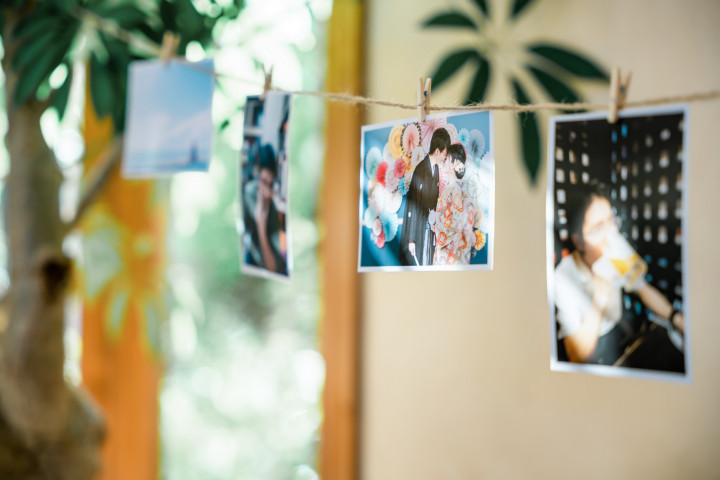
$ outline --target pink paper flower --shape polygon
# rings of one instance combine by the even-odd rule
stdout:
[[[447,126],[447,119],[443,117],[427,119],[425,121],[419,124],[421,134],[422,142],[423,149],[427,152],[429,152],[430,145],[433,133],[438,129],[443,128]]]
[[[385,235],[384,231],[381,231],[379,235],[376,238],[376,244],[378,248],[383,248],[385,244]]]
[[[403,129],[401,142],[404,156],[409,156],[415,149],[420,143],[421,139],[421,135],[420,128],[417,123],[408,123]]]
[[[396,178],[400,178],[404,177],[406,170],[406,164],[404,159],[400,158],[396,160],[394,167],[394,174]]]

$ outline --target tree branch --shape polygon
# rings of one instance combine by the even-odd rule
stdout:
[[[65,230],[66,234],[75,229],[88,209],[94,202],[107,184],[115,170],[118,167],[122,149],[122,136],[116,136],[108,146],[102,152],[96,165],[89,174],[89,184],[83,193],[74,216],[70,221],[65,224]]]

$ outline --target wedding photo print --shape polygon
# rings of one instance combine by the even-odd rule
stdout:
[[[408,119],[361,127],[361,152],[358,272],[382,271],[492,269],[494,234],[494,202],[495,194],[493,130],[493,113],[484,112],[438,114],[430,115],[422,122]]]
[[[248,97],[245,109],[244,132],[240,166],[240,198],[243,226],[241,237],[241,266],[243,272],[263,277],[288,279],[291,271],[290,241],[288,231],[288,191],[289,153],[288,144],[291,95],[283,92],[266,92],[264,97]]]
[[[132,63],[129,69],[126,129],[122,170],[124,176],[130,178],[149,178],[189,171],[207,171],[209,167],[213,134],[211,111],[214,82],[212,61],[192,62],[173,60],[167,63],[157,60],[140,60]]]
[[[580,371],[612,376],[632,376],[689,381],[689,325],[686,259],[686,190],[688,107],[681,106],[661,109],[629,110],[622,113],[616,123],[608,123],[607,114],[577,114],[552,117],[550,121],[548,157],[548,289],[553,370]]]

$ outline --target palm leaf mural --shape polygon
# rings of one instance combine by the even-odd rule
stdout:
[[[422,23],[423,28],[449,28],[476,31],[478,41],[449,52],[437,63],[432,76],[435,89],[440,87],[457,74],[464,66],[471,65],[475,69],[465,98],[465,104],[482,103],[490,87],[494,72],[508,81],[516,100],[522,104],[530,103],[527,83],[523,84],[515,72],[524,71],[529,82],[554,102],[571,103],[582,101],[582,97],[573,84],[579,80],[608,83],[609,77],[607,70],[570,46],[541,41],[526,44],[524,59],[509,72],[501,70],[504,66],[497,59],[497,53],[502,51],[502,45],[491,47],[484,37],[483,25],[493,13],[486,0],[467,0],[468,11],[461,11],[456,8],[450,11],[436,13]],[[524,112],[517,115],[517,124],[522,147],[524,166],[531,184],[535,184],[541,165],[542,149],[539,125],[535,113]],[[510,28],[519,18],[532,12],[532,7],[540,3],[535,0],[513,0],[507,13]]]

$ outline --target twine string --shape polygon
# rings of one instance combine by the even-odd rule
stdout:
[[[579,102],[571,103],[552,102],[528,104],[508,103],[486,103],[480,102],[466,105],[440,105],[428,104],[425,110],[460,111],[474,111],[485,110],[500,111],[533,112],[548,110],[570,111],[583,110],[607,110],[607,104]],[[144,49],[153,55],[160,56],[161,46],[144,37],[122,28],[117,23],[99,16],[91,11],[78,7],[73,10],[73,15],[82,21],[88,21],[96,28],[129,44],[133,44]],[[408,110],[416,110],[418,105],[342,93],[302,90],[289,90],[273,88],[269,91],[277,91],[295,95],[312,96],[335,102],[363,105],[375,105]],[[638,107],[653,106],[676,103],[712,101],[720,98],[720,89],[707,92],[698,92],[689,94],[660,97],[636,101],[625,101],[624,107]],[[189,63],[185,66],[212,76],[216,79],[222,78],[241,82],[262,88],[264,86],[260,82],[220,72],[197,64]]]

